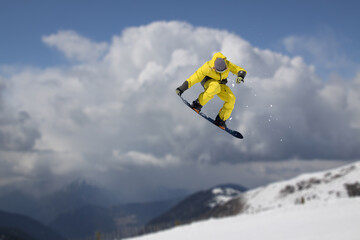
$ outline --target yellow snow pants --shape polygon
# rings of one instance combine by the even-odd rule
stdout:
[[[199,95],[198,99],[200,104],[203,106],[216,95],[222,100],[225,102],[223,106],[220,110],[219,112],[219,116],[223,121],[227,120],[230,116],[234,108],[236,98],[229,87],[224,84],[220,84],[219,81],[215,80],[208,80],[204,85],[204,87],[205,91]]]

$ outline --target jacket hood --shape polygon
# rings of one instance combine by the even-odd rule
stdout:
[[[223,58],[226,62],[226,57],[220,52],[216,53],[215,53],[210,61],[210,66],[212,69],[215,65],[215,60],[218,58]]]

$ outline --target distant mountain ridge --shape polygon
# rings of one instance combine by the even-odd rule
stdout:
[[[93,205],[87,205],[65,213],[58,216],[50,225],[55,230],[62,233],[69,238],[83,238],[93,236],[98,231],[107,233],[120,231],[131,228],[141,228],[148,221],[154,217],[159,215],[170,208],[178,202],[178,200],[168,200],[170,201],[165,201],[142,203],[134,203],[109,207],[101,207]]]
[[[207,190],[197,192],[189,196],[172,208],[163,214],[151,220],[147,225],[147,227],[153,226],[162,228],[162,226],[166,227],[168,224],[169,226],[184,222],[189,222],[199,220],[208,217],[208,213],[213,209],[224,204],[247,190],[248,189],[240,185],[234,184],[224,184],[213,187]]]
[[[4,235],[14,239],[18,238],[22,240],[34,239],[39,240],[65,240],[65,238],[51,229],[45,226],[39,222],[30,218],[26,216],[0,211],[0,230]]]
[[[22,231],[18,229],[10,227],[11,228],[5,227],[0,227],[0,239],[3,240],[37,240]]]
[[[39,220],[40,203],[37,199],[22,192],[17,190],[14,190],[1,197],[0,198],[0,209],[5,211],[7,212],[11,212],[21,214],[28,216],[30,216]]]
[[[161,201],[157,201],[140,203],[130,203],[126,204],[121,201],[118,194],[115,194],[110,191],[90,184],[86,180],[79,179],[60,189],[50,194],[37,198],[27,194],[19,190],[7,191],[0,196],[0,210],[28,216],[50,226],[67,237],[87,237],[92,235],[95,231],[100,230],[107,232],[116,231],[123,228],[132,227],[136,228],[142,226],[151,219],[167,210],[180,200],[180,198]],[[173,195],[179,196],[180,191],[176,190],[167,189],[162,196],[169,197]]]
[[[31,196],[19,190],[15,190],[0,197],[0,209],[6,211],[12,212],[29,216],[46,224],[50,223],[52,221],[59,215],[65,212],[84,206],[88,205],[109,206],[119,204],[120,201],[117,196],[109,191],[92,185],[83,180],[76,180],[63,188],[58,190],[53,193],[37,198]]]
[[[121,201],[113,194],[108,190],[103,189],[92,185],[88,183],[84,180],[77,180],[68,185],[64,188],[59,190],[54,193],[47,196],[42,199],[41,205],[46,207],[42,208],[42,212],[41,219],[48,223],[53,221],[57,217],[61,214],[84,206],[90,205],[94,205],[102,207],[106,207],[117,204]]]
[[[62,233],[69,238],[79,238],[88,237],[94,235],[95,231],[107,232],[107,233],[127,231],[130,229],[134,229],[139,232],[146,232],[148,227],[144,226],[151,220],[169,210],[181,201],[181,199],[176,199],[172,200],[140,203],[132,203],[107,207],[100,207],[96,205],[88,205],[68,211],[58,216],[50,225],[54,229]],[[191,196],[188,202],[193,203],[196,198],[199,204],[192,207],[200,211],[195,213],[196,216],[200,215],[219,205],[223,204],[230,199],[238,195],[247,189],[242,186],[234,184],[222,184],[205,191],[201,191]],[[195,215],[189,215],[192,220]],[[206,204],[200,207],[205,200]]]

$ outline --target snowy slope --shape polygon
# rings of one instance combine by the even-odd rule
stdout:
[[[301,175],[291,180],[270,184],[267,186],[249,191],[242,196],[243,200],[246,204],[245,212],[257,212],[269,209],[301,204],[306,204],[310,202],[321,202],[328,201],[332,199],[348,198],[348,193],[346,188],[346,184],[360,184],[360,161],[346,166],[331,170],[322,172]]]
[[[274,183],[263,187],[252,190],[232,199],[231,203],[239,202],[245,206],[241,209],[241,213],[233,217],[204,221],[179,227],[166,231],[148,235],[135,239],[139,240],[186,239],[255,239],[278,240],[337,240],[341,239],[352,240],[360,240],[360,161],[340,168],[322,172],[301,175],[291,180]],[[348,183],[356,188],[356,197],[350,197],[347,188]],[[229,197],[223,202],[229,202]],[[219,189],[213,192],[220,193]],[[223,207],[228,208],[228,204]]]
[[[360,198],[349,198],[347,199],[339,199],[326,202],[315,202],[308,204],[297,206],[278,208],[254,214],[242,214],[238,216],[200,222],[189,225],[178,227],[171,230],[156,233],[133,239],[138,240],[213,240],[223,239],[230,240],[248,239],[285,240],[340,240],[344,239],[349,240],[360,240]]]

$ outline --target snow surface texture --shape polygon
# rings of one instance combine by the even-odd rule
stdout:
[[[315,203],[307,204],[296,207],[286,207],[263,212],[255,214],[244,214],[223,219],[211,220],[185,226],[175,228],[171,230],[148,235],[133,239],[140,240],[179,240],[220,239],[233,240],[243,239],[290,240],[338,240],[342,239],[351,240],[359,240],[360,232],[360,198],[353,198],[351,199],[340,199],[327,202]]]
[[[255,239],[278,240],[337,240],[341,239],[352,240],[360,240],[360,197],[349,198],[345,184],[360,184],[360,162],[339,168],[322,172],[302,175],[291,180],[276,183],[246,192],[241,197],[246,206],[243,213],[234,217],[204,221],[141,237],[135,239],[141,240],[194,239]],[[212,193],[221,193],[216,188]]]

